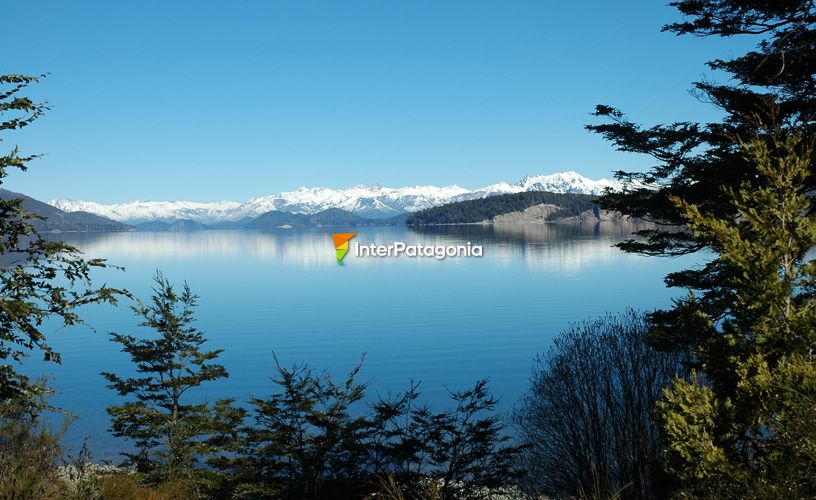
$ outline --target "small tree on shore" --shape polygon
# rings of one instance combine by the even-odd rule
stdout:
[[[307,365],[296,365],[291,368],[281,367],[276,358],[277,376],[273,381],[279,390],[266,398],[251,398],[255,425],[244,428],[244,446],[242,455],[224,464],[236,472],[236,490],[242,498],[355,498],[363,496],[367,487],[367,472],[364,466],[363,440],[370,427],[360,404],[367,384],[356,380],[362,365],[356,366],[340,384],[326,372],[316,372]]]
[[[510,437],[505,434],[501,417],[494,412],[497,402],[487,389],[487,379],[481,379],[470,389],[452,392],[450,396],[456,407],[452,410],[431,415],[425,435],[429,436],[430,475],[441,480],[441,499],[474,498],[487,496],[485,491],[514,483],[522,474],[516,463],[519,454],[523,447],[513,443]]]
[[[197,473],[196,466],[202,458],[210,457],[230,446],[243,419],[243,411],[232,407],[233,399],[218,400],[214,404],[189,402],[193,397],[190,393],[205,383],[227,377],[227,370],[215,361],[222,350],[203,351],[204,334],[194,326],[194,310],[198,299],[185,282],[180,294],[161,273],[157,272],[150,304],[138,302],[132,310],[143,319],[139,326],[155,330],[159,337],[145,339],[118,333],[111,333],[112,340],[122,345],[122,350],[130,355],[139,375],[125,378],[109,372],[101,373],[119,395],[135,398],[123,404],[111,406],[107,410],[112,419],[112,431],[115,436],[130,438],[135,442],[137,452],[126,454],[128,461],[155,481],[191,479]]]
[[[434,411],[428,404],[417,404],[419,384],[413,382],[405,392],[389,398],[380,398],[373,406],[371,429],[366,442],[366,449],[369,456],[368,467],[379,476],[389,499],[395,491],[407,498],[424,498],[428,497],[444,499],[489,497],[499,489],[515,486],[524,474],[517,461],[525,446],[517,444],[505,431],[505,425],[501,416],[495,412],[498,401],[489,393],[487,379],[476,381],[473,388],[450,392],[449,396],[454,405],[453,409]]]
[[[236,456],[220,461],[221,470],[229,470],[233,476],[229,494],[237,498],[343,499],[362,498],[426,498],[431,491],[439,499],[478,498],[495,488],[513,484],[519,475],[516,465],[520,447],[511,443],[499,416],[494,413],[496,401],[488,392],[486,380],[478,381],[472,389],[450,393],[456,407],[442,411],[433,411],[426,405],[417,405],[417,384],[412,383],[407,391],[394,397],[378,399],[367,412],[363,402],[367,383],[357,381],[361,365],[356,366],[339,384],[326,372],[317,372],[304,364],[288,369],[278,365],[277,391],[264,399],[252,398],[254,424],[244,429],[242,450]]]

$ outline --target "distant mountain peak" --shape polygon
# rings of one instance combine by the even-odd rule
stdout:
[[[213,223],[239,220],[248,217],[254,217],[272,211],[281,211],[310,215],[332,208],[340,209],[360,216],[372,218],[384,218],[407,212],[413,212],[451,202],[529,191],[542,191],[558,193],[601,194],[606,188],[619,189],[620,183],[606,179],[592,180],[572,170],[550,174],[540,175],[526,175],[516,183],[503,182],[471,190],[454,184],[446,186],[420,185],[391,188],[378,185],[358,184],[350,188],[340,189],[325,187],[300,187],[292,191],[265,196],[254,197],[245,202],[224,201],[207,203],[183,201],[137,201],[125,203],[105,204],[82,200],[54,199],[48,204],[67,212],[83,211],[103,216],[116,221],[136,224],[155,221],[172,222],[182,219],[202,223]]]

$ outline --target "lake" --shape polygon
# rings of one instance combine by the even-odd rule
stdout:
[[[401,391],[413,379],[421,381],[422,399],[436,406],[445,405],[447,390],[465,388],[486,376],[505,413],[527,388],[530,365],[537,353],[546,350],[557,333],[573,322],[632,307],[643,310],[666,305],[682,291],[665,289],[662,279],[668,272],[692,265],[691,258],[650,258],[625,254],[612,246],[637,228],[630,223],[469,226],[442,226],[426,228],[378,227],[279,230],[274,232],[204,231],[185,233],[109,233],[60,235],[92,257],[102,257],[126,269],[98,272],[96,282],[126,288],[142,299],[149,298],[152,274],[159,268],[173,282],[187,281],[199,297],[198,326],[207,332],[208,347],[224,349],[221,359],[231,377],[204,387],[196,395],[210,400],[230,396],[244,402],[250,395],[265,396],[275,388],[269,381],[274,374],[273,352],[286,367],[300,361],[341,377],[366,354],[362,378],[371,381],[369,394]],[[65,437],[67,448],[75,454],[86,436],[96,459],[114,459],[128,444],[109,435],[105,407],[122,401],[108,388],[99,371],[130,372],[129,358],[108,337],[107,332],[142,334],[126,300],[118,307],[87,306],[83,311],[88,326],[66,329],[53,324],[47,327],[53,346],[64,356],[61,367],[31,359],[26,370],[31,375],[48,374],[59,392],[52,402],[80,417]],[[482,258],[358,258],[351,251],[341,267],[336,261],[331,232],[357,231],[356,243],[482,244]]]

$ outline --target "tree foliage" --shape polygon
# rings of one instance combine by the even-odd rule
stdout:
[[[661,349],[690,352],[698,373],[692,380],[675,382],[660,405],[660,417],[666,439],[668,471],[681,481],[679,493],[689,496],[744,497],[813,497],[812,415],[813,285],[813,265],[806,253],[813,247],[814,161],[812,142],[816,126],[816,4],[809,0],[766,2],[726,0],[682,0],[672,3],[686,18],[663,29],[680,35],[756,37],[757,46],[742,56],[709,62],[709,68],[731,75],[729,83],[696,82],[696,95],[724,112],[723,120],[705,124],[687,122],[641,127],[610,106],[598,106],[595,113],[609,122],[587,127],[613,142],[619,150],[650,155],[657,164],[645,172],[618,172],[618,177],[631,183],[623,192],[605,194],[602,206],[672,226],[640,231],[644,239],[633,239],[620,245],[624,250],[652,255],[678,255],[706,249],[712,257],[704,266],[669,274],[667,285],[689,289],[688,297],[653,315],[651,341]]]
[[[775,130],[742,146],[747,160],[754,163],[760,179],[755,183],[747,183],[727,193],[739,217],[723,219],[679,198],[672,199],[682,211],[695,236],[718,251],[719,258],[730,279],[721,285],[729,291],[724,316],[713,316],[691,295],[676,305],[686,320],[682,337],[692,339],[690,346],[707,381],[676,381],[660,406],[669,452],[669,468],[682,482],[683,490],[697,496],[723,496],[812,497],[816,492],[813,472],[816,465],[816,422],[812,413],[816,401],[816,264],[807,255],[816,245],[816,221],[806,214],[811,202],[805,194],[804,179],[808,176],[813,154],[812,140],[805,141],[799,132]]]
[[[487,388],[487,379],[476,381],[473,388],[451,392],[449,396],[453,404],[452,409],[434,412],[429,406],[417,404],[419,396],[417,384],[413,384],[403,393],[390,398],[381,398],[373,405],[372,428],[367,444],[371,466],[380,475],[394,478],[405,494],[412,498],[422,498],[429,477],[435,481],[436,495],[440,498],[478,498],[516,483],[524,475],[517,461],[525,446],[516,443],[505,433],[502,418],[495,413],[496,399],[491,396]]]
[[[230,465],[238,471],[240,496],[249,497],[290,498],[330,498],[338,496],[351,497],[365,487],[365,472],[362,468],[363,458],[362,440],[369,424],[362,415],[352,415],[352,409],[363,397],[366,384],[355,381],[360,365],[351,371],[344,382],[338,384],[325,372],[317,373],[306,365],[296,365],[290,370],[277,364],[278,376],[274,382],[281,390],[265,399],[251,398],[255,425],[245,427],[243,454]]]
[[[198,302],[186,282],[179,293],[161,273],[157,272],[150,304],[138,302],[132,309],[142,320],[139,326],[151,329],[158,334],[156,338],[138,338],[132,335],[111,333],[112,340],[120,344],[135,365],[138,376],[124,377],[108,372],[102,372],[118,395],[134,398],[121,405],[110,406],[107,410],[112,419],[112,431],[115,436],[130,438],[134,441],[136,452],[127,454],[128,462],[155,480],[194,479],[196,467],[202,458],[211,458],[235,442],[237,429],[243,419],[244,412],[233,407],[231,399],[218,400],[212,404],[190,402],[194,397],[190,393],[205,383],[227,377],[228,373],[223,366],[215,362],[222,350],[203,351],[204,335],[194,324],[194,309]]]
[[[91,281],[91,270],[109,266],[101,259],[83,259],[79,250],[62,242],[45,240],[34,227],[37,216],[26,211],[22,205],[23,199],[0,199],[0,401],[15,399],[36,403],[43,388],[40,384],[31,383],[19,370],[20,364],[35,352],[40,352],[46,361],[60,362],[60,355],[50,346],[44,328],[48,321],[55,319],[67,326],[83,323],[77,309],[83,305],[93,303],[116,303],[118,297],[127,292],[105,286],[94,288]],[[0,75],[0,142],[6,141],[6,134],[22,129],[32,124],[49,109],[47,103],[37,102],[21,94],[43,76]],[[21,153],[16,146],[0,154],[0,186],[13,169],[27,170],[29,163],[39,156]]]
[[[600,201],[603,207],[665,224],[684,228],[685,222],[682,211],[671,200],[676,196],[722,217],[736,215],[724,188],[736,189],[746,182],[754,184],[758,178],[754,164],[745,160],[734,137],[751,138],[765,125],[783,127],[797,124],[806,136],[816,131],[816,42],[816,6],[809,0],[766,2],[727,0],[683,0],[671,3],[685,15],[685,21],[664,26],[664,30],[680,35],[691,34],[698,36],[758,36],[759,41],[755,49],[731,60],[715,60],[708,63],[710,68],[729,74],[732,78],[727,85],[707,81],[694,83],[695,93],[703,100],[722,110],[725,116],[721,121],[709,123],[677,122],[644,127],[628,119],[622,111],[607,105],[598,105],[595,115],[607,119],[607,123],[589,125],[586,129],[601,134],[621,151],[649,155],[657,163],[646,172],[617,172],[617,177],[630,183],[623,192],[607,193]],[[654,255],[672,255],[696,252],[706,245],[690,232],[663,227],[639,232],[646,239],[632,239],[620,245],[624,250]],[[701,271],[676,273],[669,278],[670,285],[707,289],[711,282],[720,279],[721,268],[715,263]],[[813,163],[803,183],[813,186]]]
[[[246,427],[243,433],[244,446],[236,458],[220,462],[221,467],[230,471],[234,478],[228,494],[244,498],[361,498],[379,491],[383,480],[388,478],[397,494],[419,499],[431,486],[439,498],[477,498],[489,489],[513,484],[518,475],[516,460],[521,447],[510,443],[499,416],[494,413],[496,401],[488,394],[486,381],[480,381],[471,389],[451,393],[452,409],[437,412],[417,403],[419,395],[417,384],[412,384],[406,392],[379,399],[367,410],[362,402],[367,384],[356,381],[361,365],[351,371],[342,383],[337,383],[326,372],[316,372],[306,365],[297,365],[290,369],[278,366],[278,376],[274,381],[280,390],[265,399],[252,399],[254,424]]]
[[[62,450],[59,441],[72,419],[65,414],[61,426],[55,429],[41,416],[41,411],[50,406],[46,400],[54,392],[47,387],[45,380],[36,380],[32,384],[38,386],[31,393],[39,399],[33,402],[28,399],[10,398],[0,401],[0,498],[54,498],[63,493],[60,483],[57,479],[57,462],[62,456]]]
[[[660,467],[661,444],[659,428],[653,423],[653,412],[663,390],[677,377],[685,378],[688,372],[680,354],[659,352],[647,344],[648,325],[643,314],[630,310],[619,316],[608,316],[573,326],[556,337],[550,350],[536,359],[531,376],[531,386],[513,415],[520,437],[531,445],[524,455],[530,486],[534,491],[560,497],[661,499],[667,486]]]

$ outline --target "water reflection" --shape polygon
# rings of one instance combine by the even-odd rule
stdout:
[[[614,245],[623,240],[630,238],[635,231],[655,227],[649,223],[619,222],[603,222],[597,223],[516,224],[428,226],[410,227],[409,231],[450,244],[466,241],[484,244],[486,257],[505,263],[522,262],[528,271],[549,271],[558,270],[564,273],[574,273],[584,267],[587,262],[603,263],[625,257]]]
[[[521,224],[403,227],[327,228],[263,231],[223,230],[182,233],[162,232],[96,233],[62,234],[61,238],[83,250],[90,257],[150,262],[164,260],[205,258],[227,259],[238,258],[262,261],[278,261],[288,265],[303,267],[322,267],[335,265],[331,233],[350,230],[358,232],[355,242],[385,244],[403,240],[406,244],[438,245],[481,244],[484,248],[484,259],[500,262],[522,261],[529,270],[559,268],[568,270],[580,268],[587,260],[602,261],[621,257],[614,245],[645,225],[627,222],[604,222],[589,224]],[[394,259],[362,258],[356,259],[351,254],[348,259],[355,266],[374,266],[394,263]],[[412,261],[418,264],[432,264],[435,259],[410,258],[402,256],[397,261]]]
[[[610,238],[618,241],[627,238],[636,231],[655,227],[652,223],[626,221],[616,222],[607,221],[598,223],[560,223],[538,224],[482,224],[460,225],[420,226],[407,228],[412,232],[427,235],[435,235],[443,237],[466,238],[482,241],[517,243],[541,243],[574,239],[597,238]]]
[[[89,257],[105,258],[127,271],[99,270],[94,282],[129,289],[136,298],[150,297],[150,276],[158,267],[174,282],[188,280],[201,301],[196,316],[213,348],[224,349],[222,359],[231,377],[207,386],[199,395],[210,399],[267,395],[272,389],[269,380],[274,372],[272,352],[286,365],[302,361],[341,376],[367,352],[365,376],[372,379],[370,395],[401,390],[410,379],[422,380],[423,399],[431,404],[447,403],[447,389],[462,389],[486,376],[506,411],[526,388],[531,359],[549,345],[551,338],[571,322],[630,307],[645,309],[668,304],[677,291],[665,289],[663,275],[692,264],[688,259],[652,259],[622,253],[612,245],[643,226],[627,223],[595,224],[519,224],[421,227],[355,227],[360,243],[483,244],[485,257],[438,260],[431,258],[358,258],[349,254],[346,267],[337,266],[331,234],[345,228],[270,231],[202,231],[187,233],[130,233],[62,234],[58,237],[81,248]],[[104,407],[120,400],[101,379],[99,371],[122,372],[132,368],[127,358],[104,332],[138,333],[137,320],[126,307],[92,307],[83,310],[83,317],[99,334],[55,323],[44,327],[55,349],[62,354],[63,365],[44,364],[34,357],[25,364],[30,376],[49,375],[60,392],[53,403],[80,416],[65,441],[76,449],[88,435],[97,458],[114,458],[125,444],[102,431],[110,424]]]

